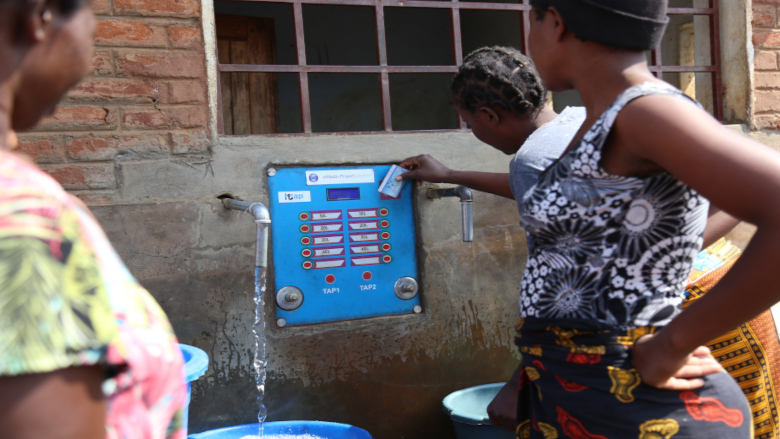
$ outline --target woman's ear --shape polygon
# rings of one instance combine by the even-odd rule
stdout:
[[[497,126],[501,121],[499,114],[491,108],[486,106],[484,106],[477,109],[478,117],[482,117],[492,126]]]
[[[563,20],[559,12],[554,7],[550,6],[546,12],[546,14],[549,18],[550,22],[553,27],[555,39],[556,41],[560,41],[564,38],[564,34],[566,33],[567,29]]]
[[[33,43],[38,43],[46,39],[48,30],[52,23],[53,19],[53,12],[49,1],[43,0],[34,0],[28,2],[22,9],[23,18],[21,22],[24,27],[23,32],[24,38]]]

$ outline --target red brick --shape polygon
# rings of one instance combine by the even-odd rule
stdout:
[[[175,78],[198,78],[205,77],[205,61],[203,56],[197,54],[166,52],[159,53],[141,52],[118,53],[117,68],[120,74],[126,76],[164,77]]]
[[[767,115],[762,115],[756,116],[754,121],[757,128],[759,129],[776,130],[780,130],[780,115],[776,114],[771,114]]]
[[[125,111],[122,120],[123,125],[125,128],[136,129],[162,129],[170,127],[170,122],[158,109],[149,109],[147,110],[139,110]]]
[[[175,154],[179,154],[200,153],[207,152],[210,144],[210,142],[205,132],[199,131],[201,132],[189,133],[176,133],[172,134],[172,152]]]
[[[768,32],[754,32],[753,37],[753,44],[757,46],[769,48],[773,48],[780,47],[780,33]]]
[[[754,58],[754,65],[756,70],[778,70],[777,56],[777,52],[775,52],[756,50]]]
[[[172,46],[180,48],[200,49],[202,47],[201,32],[200,28],[192,26],[168,26],[168,33]]]
[[[197,107],[173,107],[165,109],[162,109],[163,114],[171,121],[173,126],[180,128],[197,128],[206,126],[208,118],[207,113],[207,108],[202,106]]]
[[[759,90],[755,92],[755,105],[754,109],[756,113],[780,113],[780,93],[771,91]]]
[[[18,150],[34,159],[38,163],[61,163],[64,161],[63,146],[64,141],[62,135],[50,136],[31,135],[24,133],[19,133],[19,141]]]
[[[774,27],[777,19],[777,8],[775,5],[761,4],[753,4],[753,13],[752,24],[756,27]]]
[[[205,84],[200,81],[187,81],[171,81],[163,85],[167,92],[161,98],[162,103],[175,104],[199,104],[207,102],[207,92]]]
[[[136,111],[126,111],[123,117],[123,126],[127,129],[154,129],[177,128],[195,128],[205,126],[207,118],[206,113],[206,108],[202,107],[170,107],[172,108],[138,110]]]
[[[93,54],[92,63],[92,69],[91,74],[98,76],[108,76],[113,74],[113,69],[111,63],[111,56],[110,52],[106,51],[97,51]]]
[[[140,79],[114,78],[86,78],[69,92],[68,97],[76,101],[104,102],[109,100],[113,103],[151,103],[157,101],[159,94],[157,85],[151,81]]]
[[[92,191],[87,192],[77,193],[72,194],[79,198],[88,206],[96,206],[109,204],[113,203],[116,195],[116,191],[102,191],[98,192]]]
[[[123,46],[146,47],[167,47],[168,41],[166,33],[166,29],[162,26],[144,23],[133,20],[121,20],[107,19],[98,21],[94,38],[95,42],[98,46]]]
[[[101,107],[85,106],[75,106],[71,107],[57,107],[53,115],[45,118],[38,127],[45,130],[60,129],[103,129],[110,128],[109,110]]]
[[[114,7],[117,14],[130,15],[159,16],[182,17],[200,17],[200,2],[197,0],[114,0]]]
[[[756,4],[780,4],[780,0],[753,0],[753,3]]]
[[[110,15],[111,11],[109,0],[92,0],[92,4],[91,4],[94,14],[99,15]]]
[[[780,72],[756,72],[755,77],[755,87],[761,89],[773,89],[780,88]],[[775,92],[774,94],[779,101],[780,99],[780,94]]]
[[[145,158],[158,157],[169,153],[168,143],[163,135],[151,135],[119,136],[97,136],[69,138],[66,147],[67,154],[71,159],[83,161],[97,161],[110,160],[127,156],[134,158]]]
[[[115,187],[116,183],[113,164],[97,164],[91,165],[79,164],[77,165],[51,166],[43,167],[43,170],[47,172],[67,190],[98,189],[110,189]]]

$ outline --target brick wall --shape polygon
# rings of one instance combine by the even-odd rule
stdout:
[[[95,0],[93,6],[97,19],[95,42],[96,47],[91,74],[66,96],[53,115],[45,119],[34,132],[20,134],[20,149],[30,155],[66,188],[92,204],[106,203],[116,198],[121,178],[116,175],[115,168],[120,161],[159,160],[179,156],[203,155],[208,153],[208,119],[206,75],[199,0]]]
[[[778,58],[780,54],[780,22],[778,18],[780,14],[780,0],[753,0],[753,42],[755,50],[754,66],[755,70],[755,84],[754,121],[756,128],[780,130],[780,64]]]

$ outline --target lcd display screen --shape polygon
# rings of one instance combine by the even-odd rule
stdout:
[[[359,188],[336,188],[332,189],[327,189],[327,200],[329,201],[360,200],[360,193]]]

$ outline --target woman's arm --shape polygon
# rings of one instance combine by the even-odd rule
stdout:
[[[780,297],[775,271],[780,255],[780,153],[727,129],[698,107],[681,99],[663,96],[648,96],[630,103],[620,114],[616,122],[614,144],[624,148],[635,159],[649,161],[668,171],[712,201],[717,206],[734,216],[756,225],[757,231],[749,246],[729,272],[707,295],[689,307],[663,329],[635,346],[634,361],[644,381],[652,385],[664,386],[697,347],[734,328],[775,304]]]
[[[428,154],[405,159],[399,166],[412,170],[401,175],[402,179],[427,181],[437,183],[449,183],[461,185],[480,191],[489,193],[507,198],[514,199],[509,180],[509,173],[494,173],[450,170]]]
[[[106,426],[105,422],[106,404],[101,388],[105,373],[102,367],[91,366],[87,367],[74,367],[53,372],[23,375],[11,377],[0,377],[0,434],[5,439],[104,439],[106,435]]]

